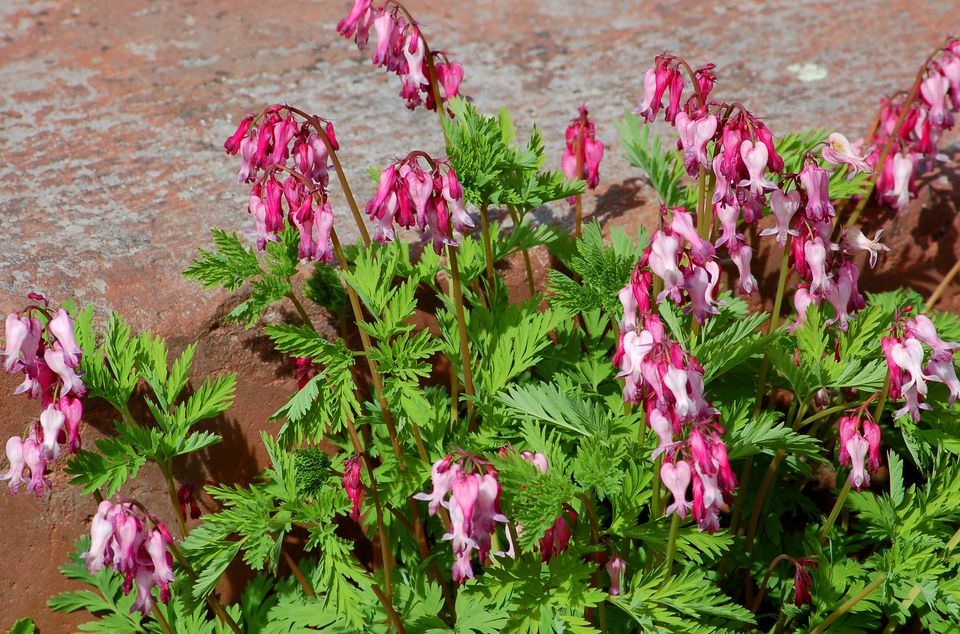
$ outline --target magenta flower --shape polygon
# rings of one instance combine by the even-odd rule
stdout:
[[[595,189],[599,182],[599,165],[602,159],[604,150],[603,143],[596,138],[596,126],[590,118],[586,106],[580,106],[578,118],[572,119],[566,131],[566,148],[562,156],[561,163],[565,175],[571,180],[585,180],[589,189]]]
[[[811,602],[810,589],[812,582],[812,577],[807,568],[816,568],[820,565],[816,561],[806,558],[793,559],[795,566],[795,588],[794,603],[796,607],[801,607]]]
[[[372,0],[356,0],[348,15],[337,23],[337,32],[346,37],[356,37],[357,44],[363,49],[368,37],[365,33],[368,29],[371,22],[372,14]]]
[[[608,592],[611,596],[617,596],[621,594],[624,575],[626,568],[626,564],[618,555],[614,555],[606,564],[606,570],[610,579],[610,586]]]
[[[688,174],[692,176],[696,175],[701,167],[710,168],[711,164],[706,148],[707,144],[713,137],[716,132],[718,123],[716,116],[710,115],[697,119],[690,118],[685,112],[679,112],[676,118],[676,125],[680,140],[680,147],[684,152],[684,165]]]
[[[361,478],[361,460],[359,456],[353,456],[344,461],[343,474],[341,482],[344,489],[352,503],[352,508],[349,516],[355,521],[358,521],[360,516],[360,503],[363,490],[363,484]]]

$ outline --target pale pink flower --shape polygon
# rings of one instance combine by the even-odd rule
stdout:
[[[883,229],[878,230],[875,234],[872,240],[868,238],[856,227],[852,227],[845,230],[845,242],[852,249],[868,251],[870,267],[874,268],[877,261],[878,253],[891,251],[888,247],[879,242]]]
[[[12,436],[7,441],[5,448],[6,457],[9,464],[7,472],[0,476],[0,481],[9,480],[9,488],[12,493],[16,494],[19,490],[20,484],[29,482],[23,476],[23,472],[26,466],[22,439],[18,436]]]
[[[826,145],[822,148],[822,156],[828,162],[837,165],[849,165],[851,169],[848,179],[852,180],[857,173],[872,173],[873,170],[857,147],[851,144],[847,137],[840,133],[833,133],[828,136]]]
[[[788,235],[798,236],[798,232],[790,228],[790,224],[800,205],[800,192],[795,190],[785,193],[779,187],[770,194],[770,207],[777,222],[776,227],[768,228],[760,232],[760,236],[775,235],[778,243],[781,247],[785,247]]]
[[[692,508],[692,504],[685,499],[686,490],[691,480],[691,471],[689,463],[682,461],[675,464],[665,459],[660,470],[660,476],[661,480],[674,497],[674,502],[665,509],[665,516],[675,512],[684,520],[688,509]]]
[[[621,595],[623,579],[626,567],[626,563],[617,555],[614,555],[606,565],[606,570],[610,578],[610,586],[608,592],[611,596],[616,596]]]

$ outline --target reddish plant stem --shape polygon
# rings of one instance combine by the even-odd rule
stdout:
[[[925,304],[924,310],[928,311],[932,310],[948,287],[960,272],[960,260],[958,260],[951,268],[929,297]]]
[[[304,118],[315,130],[318,136],[324,144],[338,177],[341,187],[352,213],[361,237],[365,246],[369,246],[371,242],[370,237],[344,171],[332,143],[328,137],[324,128],[316,117],[305,112],[293,106],[285,105],[284,108]]]
[[[772,573],[780,562],[791,559],[791,557],[785,554],[781,554],[773,560],[767,570],[761,585],[759,591],[750,608],[751,612],[756,613],[759,608],[766,591]]]
[[[869,179],[868,188],[854,209],[845,226],[850,227],[856,223],[867,204],[875,189],[877,181],[884,168],[885,162],[895,142],[899,138],[901,129],[912,104],[918,94],[924,76],[931,61],[944,48],[940,46],[928,56],[918,71],[910,91],[902,106],[902,110],[892,133],[888,138],[880,155],[873,173]],[[875,125],[879,126],[879,115]]]

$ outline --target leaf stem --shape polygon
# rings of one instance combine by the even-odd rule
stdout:
[[[665,572],[666,576],[664,581],[670,578],[672,571],[672,567],[675,556],[676,548],[676,542],[680,524],[680,517],[678,513],[674,512],[672,517],[666,552],[665,559]]]
[[[346,288],[365,354],[375,392],[391,441],[394,453],[400,464],[400,469],[404,468],[402,461],[403,452],[399,442],[395,422],[388,403],[384,395],[383,381],[379,371],[377,362],[372,358],[372,344],[369,336],[362,326],[365,320],[359,298],[353,288],[347,283]],[[335,229],[331,233],[331,239],[337,259],[341,267],[345,270],[350,268]],[[423,461],[429,464],[429,457],[420,437],[418,426],[414,420],[408,422],[414,430],[414,437],[420,457]]]
[[[773,572],[782,561],[791,559],[790,555],[782,554],[774,559],[769,566],[760,587],[759,591],[750,608],[751,612],[756,613],[760,606],[768,585],[769,580]]]
[[[860,601],[868,596],[882,584],[885,579],[885,574],[881,573],[868,584],[857,594],[844,603],[834,612],[815,628],[811,630],[811,634],[820,634],[828,629],[827,628],[856,605]]]
[[[154,617],[158,622],[163,630],[167,634],[174,634],[169,623],[163,615],[162,611],[157,603],[153,603],[152,608],[152,613]]]
[[[825,541],[827,535],[834,524],[842,508],[851,488],[849,478],[847,478],[836,499],[832,509],[821,530],[819,536],[821,542]]]
[[[903,610],[909,610],[910,607],[922,591],[922,586],[915,584],[911,589],[907,596],[901,602],[901,606]],[[881,634],[892,634],[898,624],[895,620],[890,619]]]
[[[312,321],[306,311],[303,305],[296,296],[295,292],[292,290],[286,294],[286,298],[290,299],[302,321],[312,330],[317,331]]]
[[[486,272],[491,291],[494,287],[495,279],[494,258],[492,248],[492,240],[490,231],[490,227],[488,209],[487,205],[483,205],[480,210],[484,248],[486,263]]]
[[[469,431],[475,431],[474,406],[472,398],[475,394],[472,375],[471,360],[467,330],[465,320],[465,315],[461,279],[456,248],[448,244],[447,251],[450,265],[453,294],[459,337],[464,389],[467,400],[468,427]],[[456,408],[459,404],[454,401],[451,406]]]
[[[933,309],[943,294],[960,271],[960,260],[958,260],[941,281],[925,303],[924,311],[927,312]]]
[[[307,596],[312,598],[316,596],[309,582],[297,564],[289,554],[282,547],[280,551],[281,556],[290,569],[292,573]]]
[[[531,297],[536,296],[536,287],[533,273],[531,260],[528,248],[523,248],[522,253],[527,279],[529,292]],[[522,220],[513,205],[507,205],[507,208],[513,222],[514,232],[519,230]]]
[[[391,622],[400,634],[406,634],[406,631],[401,620],[393,608],[389,599],[376,583],[372,583],[371,589],[381,602]]]

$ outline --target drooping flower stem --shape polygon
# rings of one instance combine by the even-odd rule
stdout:
[[[928,311],[932,310],[948,287],[960,272],[960,260],[958,260],[948,272],[929,297],[925,304],[924,310]]]
[[[486,271],[491,292],[494,286],[495,278],[494,259],[492,247],[488,209],[487,205],[483,205],[480,210],[483,240],[486,263]]]
[[[772,485],[778,469],[785,455],[784,450],[778,450],[770,464],[758,490],[748,525],[746,543],[746,552],[751,553],[756,535],[759,518],[762,512],[766,495]],[[807,407],[806,403],[801,403],[797,408],[792,427],[795,430]]]
[[[371,240],[368,232],[344,171],[332,143],[328,137],[326,131],[317,118],[293,106],[285,105],[284,108],[304,118],[315,130],[325,147],[336,171],[342,190],[350,208],[364,245],[369,247]]]
[[[837,620],[845,614],[859,602],[868,596],[882,584],[885,579],[885,574],[881,573],[868,584],[857,594],[844,603],[834,612],[815,628],[811,630],[811,634],[820,634],[825,631]]]
[[[154,617],[160,625],[165,634],[174,634],[174,633],[170,625],[166,619],[163,615],[162,611],[157,603],[152,604],[152,613]]]
[[[369,487],[375,506],[377,526],[384,576],[387,604],[392,596],[391,573],[393,557],[383,519],[383,509],[375,476],[373,465],[368,453],[364,450],[351,416],[344,416],[349,436],[355,452],[362,457],[367,473],[369,481]]]
[[[909,610],[910,607],[922,591],[922,585],[916,584],[911,589],[907,596],[901,602],[901,610],[905,612]],[[898,625],[897,621],[890,619],[881,634],[892,634]]]
[[[700,237],[706,239],[710,230],[710,224],[708,221],[706,210],[706,205],[707,171],[702,165],[699,167],[698,180],[698,194],[696,214],[697,220],[697,232]]]
[[[680,524],[680,516],[675,512],[672,517],[665,558],[665,575],[664,583],[672,575],[672,565],[674,560],[676,549],[676,542]]]
[[[944,557],[950,554],[950,553],[960,542],[960,528],[959,528],[945,546],[944,553]]]
[[[402,458],[403,452],[399,442],[395,422],[383,392],[383,382],[376,362],[371,356],[372,346],[369,336],[364,329],[360,326],[365,320],[359,298],[351,286],[345,285],[360,335],[362,345],[368,364],[373,385],[390,438],[394,453],[402,465]],[[341,267],[346,270],[349,266],[341,244],[334,228],[331,232],[331,239],[337,259]],[[423,444],[418,425],[412,419],[410,422],[419,456],[425,462],[429,463],[429,457]]]
[[[451,280],[459,337],[464,388],[467,399],[468,430],[474,431],[474,404],[472,400],[474,389],[470,359],[469,344],[466,324],[461,279],[456,248],[448,245],[447,250],[451,271]],[[458,402],[454,399],[451,404],[452,408],[458,408]]]
[[[309,583],[302,571],[290,555],[286,551],[286,550],[281,547],[280,554],[284,561],[288,566],[306,595],[311,598],[315,598],[315,594]]]
[[[530,296],[532,297],[536,295],[536,288],[529,251],[529,249],[523,248],[522,252]],[[518,230],[521,223],[521,219],[513,205],[506,205],[514,225],[514,231]]]
[[[176,486],[172,474],[172,464],[168,461],[164,463],[160,462],[157,463],[160,468],[166,483],[168,496],[171,503],[179,530],[182,538],[185,538],[189,532],[177,494]]]
[[[880,175],[882,174],[885,162],[899,134],[913,102],[919,93],[924,76],[931,61],[944,48],[940,46],[928,56],[916,74],[915,80],[907,97],[902,106],[902,110],[892,132],[888,137],[872,174],[868,179],[868,188],[854,209],[846,223],[846,227],[851,227],[855,225],[873,193]]]
[[[773,572],[779,564],[783,561],[791,559],[790,555],[781,554],[772,561],[767,570],[758,592],[750,608],[751,612],[756,613],[760,606],[768,585],[769,580]]]
[[[786,283],[789,277],[789,266],[790,245],[789,238],[784,247],[779,274],[777,291],[774,302],[773,310],[767,324],[765,334],[769,335],[779,323]],[[766,391],[766,380],[770,362],[768,357],[765,353],[758,370],[757,389],[754,407],[754,419],[758,416],[762,407],[763,397]],[[731,532],[735,534],[738,530],[742,512],[743,499],[738,488],[733,506],[731,522]],[[745,484],[748,480],[752,472],[753,456],[748,456],[745,461],[738,481]]]
[[[299,300],[294,291],[291,291],[286,294],[286,298],[290,299],[302,321],[312,330],[317,331],[312,321],[306,311],[303,305]]]
[[[819,541],[824,542],[828,533],[834,524],[852,487],[848,478],[841,489],[836,499],[832,509],[823,526],[819,534]]]
[[[376,583],[372,583],[371,589],[381,602],[386,612],[391,623],[397,630],[398,634],[406,634],[406,631],[401,620],[392,606],[390,601],[385,595],[383,590]]]
[[[427,67],[427,78],[430,84],[430,88],[437,106],[436,108],[439,118],[440,126],[444,139],[445,146],[449,145],[449,142],[444,125],[447,117],[444,99],[440,90],[438,77],[434,61],[434,54],[431,50],[425,36],[422,31],[419,31],[419,37],[424,49],[424,60]],[[405,17],[410,24],[416,25],[417,23],[410,12],[402,3],[397,0],[388,0],[384,5],[384,9],[391,4],[395,6]]]

